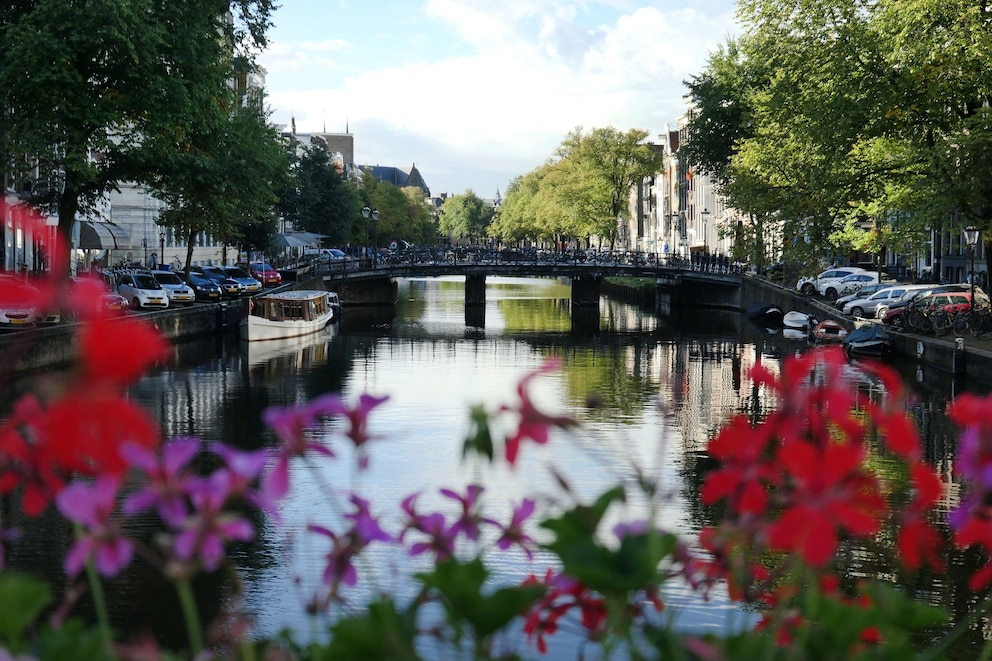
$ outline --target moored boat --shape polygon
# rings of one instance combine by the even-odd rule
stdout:
[[[848,331],[841,323],[831,319],[827,319],[815,325],[812,332],[814,340],[820,342],[842,342],[848,335]]]
[[[747,314],[748,318],[769,328],[777,327],[781,327],[784,314],[782,310],[773,304],[765,303],[753,303],[747,310]]]
[[[855,354],[865,356],[881,357],[888,354],[891,349],[891,339],[880,324],[865,324],[850,332],[843,340],[843,345],[848,355]]]
[[[328,325],[334,315],[329,296],[330,292],[323,290],[293,290],[254,297],[249,301],[249,314],[242,320],[239,331],[242,340],[250,341],[271,340],[297,337],[318,332]]]
[[[783,316],[783,323],[785,327],[800,330],[806,330],[816,321],[812,319],[811,315],[797,311],[790,311]]]

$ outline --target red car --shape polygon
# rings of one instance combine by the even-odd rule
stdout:
[[[263,286],[276,286],[281,284],[282,280],[281,276],[278,271],[266,262],[258,261],[254,261],[247,264],[238,264],[242,269],[248,271],[252,277],[261,282]]]

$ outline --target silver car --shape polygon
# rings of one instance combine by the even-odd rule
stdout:
[[[860,318],[874,318],[879,305],[887,305],[902,298],[908,292],[921,287],[917,285],[895,285],[880,290],[866,297],[852,300],[843,307],[843,313]]]
[[[261,282],[239,267],[232,266],[221,267],[228,278],[237,282],[241,285],[242,294],[251,295],[261,292],[263,287]]]

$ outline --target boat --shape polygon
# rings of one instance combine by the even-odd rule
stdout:
[[[880,324],[866,324],[855,329],[842,340],[844,349],[849,356],[855,354],[863,356],[881,357],[888,354],[891,349],[891,339]]]
[[[791,311],[784,314],[782,321],[785,327],[798,330],[805,331],[815,322],[811,315],[797,311]]]
[[[818,342],[828,343],[837,342],[842,342],[848,335],[848,330],[840,322],[830,319],[818,323],[813,327],[812,334],[814,340]]]
[[[319,332],[332,321],[334,312],[330,302],[329,292],[325,290],[291,290],[255,297],[249,300],[249,313],[241,322],[239,332],[241,339],[249,342],[282,339],[302,336]]]
[[[781,327],[784,315],[783,311],[775,305],[767,303],[755,303],[748,307],[747,312],[748,318],[758,323],[762,324],[767,328]]]
[[[338,293],[333,291],[328,291],[328,303],[333,313],[333,320],[336,321],[340,320],[342,309],[340,299]]]

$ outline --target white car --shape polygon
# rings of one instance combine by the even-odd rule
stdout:
[[[165,291],[170,305],[180,304],[185,305],[192,305],[195,301],[195,294],[192,288],[181,279],[175,272],[155,270],[151,272],[153,276],[159,283]]]
[[[860,318],[874,318],[880,305],[887,305],[902,298],[908,292],[927,287],[918,285],[903,285],[893,286],[879,290],[869,296],[852,300],[844,306],[843,313]]]
[[[130,306],[134,309],[152,308],[163,309],[169,307],[169,297],[162,285],[155,278],[150,271],[140,270],[113,271],[116,291],[129,302]]]
[[[863,271],[865,272],[851,274],[840,280],[835,288],[837,295],[832,298],[836,299],[838,297],[857,292],[868,285],[886,281],[886,277],[883,273],[881,280],[877,271]],[[826,293],[822,292],[824,295],[829,297]],[[895,284],[894,279],[891,284]]]
[[[864,272],[864,269],[857,267],[835,267],[822,272],[818,275],[814,277],[805,277],[800,279],[795,287],[805,295],[810,296],[819,291],[822,295],[824,289],[850,275]]]

